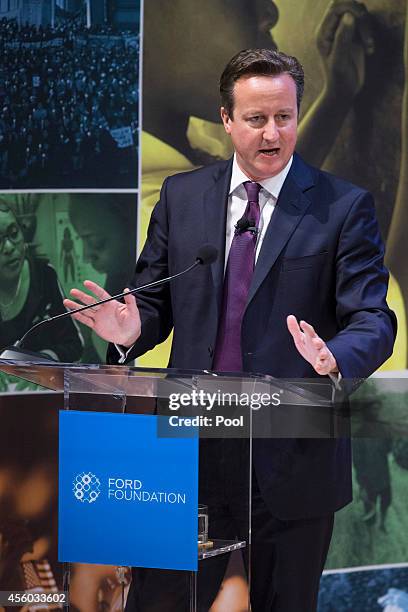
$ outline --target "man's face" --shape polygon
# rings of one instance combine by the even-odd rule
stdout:
[[[297,136],[297,123],[298,115],[295,83],[291,76],[284,74],[276,76],[254,76],[242,77],[234,84],[234,102],[233,117],[231,118],[222,106],[221,111],[221,117],[226,131],[231,137],[236,153],[238,165],[249,178],[256,181],[277,175],[285,166],[294,152]]]

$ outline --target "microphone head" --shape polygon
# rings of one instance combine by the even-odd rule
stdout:
[[[247,217],[244,216],[238,220],[235,226],[235,229],[239,232],[237,233],[241,233],[247,230],[249,226],[249,221]]]
[[[212,244],[206,243],[201,246],[198,250],[196,258],[196,261],[203,265],[207,265],[211,264],[217,260],[218,256],[218,251]]]

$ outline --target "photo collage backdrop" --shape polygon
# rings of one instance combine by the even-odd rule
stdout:
[[[138,183],[139,109],[140,2],[99,2],[95,0],[7,0],[0,5],[0,212],[0,343],[1,347],[13,345],[33,324],[64,311],[62,300],[72,287],[82,286],[84,279],[92,279],[111,292],[121,292],[132,277],[136,256]],[[29,336],[25,348],[43,352],[61,361],[96,363],[105,361],[106,345],[86,329],[66,319]],[[0,383],[2,390],[8,390],[10,380],[2,374]]]
[[[395,353],[382,369],[402,372],[407,366],[406,311],[408,307],[407,228],[408,74],[407,0],[366,0],[365,4],[351,0],[253,0],[150,0],[144,4],[142,21],[139,0],[1,0],[0,5],[0,247],[0,290],[1,346],[12,344],[30,325],[62,309],[62,295],[89,277],[112,291],[122,291],[133,269],[136,253],[143,244],[150,215],[165,176],[230,157],[231,149],[219,119],[218,78],[223,66],[240,48],[275,47],[299,57],[306,70],[306,89],[301,111],[297,151],[310,163],[337,174],[373,191],[391,275],[388,301],[397,314],[399,327]],[[333,541],[322,586],[319,612],[346,610],[380,610],[395,605],[406,611],[408,544],[405,504],[408,494],[408,446],[402,437],[377,438],[360,431],[353,442],[354,502],[337,514]],[[45,506],[55,519],[55,471],[27,457],[27,472],[20,479],[12,455],[0,465],[0,495],[14,516],[44,523],[36,547],[51,537],[54,524],[43,510]],[[70,323],[44,338],[33,336],[31,348],[66,361],[104,362],[105,346],[85,328]],[[102,609],[114,611],[118,584],[116,567],[77,565],[72,582],[74,602],[80,612]],[[7,447],[20,419],[39,426],[51,456],[56,424],[44,405],[35,414],[22,406],[19,414],[8,412],[2,432]],[[230,611],[242,604],[243,583],[242,564],[235,559],[230,566],[231,583],[239,586],[235,595],[224,585]],[[138,365],[167,366],[169,341],[138,360]],[[407,393],[393,399],[379,389],[377,410],[387,415],[391,400],[406,406]],[[43,493],[42,502],[27,510],[21,500],[30,486]],[[0,514],[0,525],[4,540],[23,535]],[[28,385],[1,377],[1,390],[28,389]],[[143,38],[143,92],[139,87],[139,55]],[[141,197],[138,209],[138,154],[141,150]],[[139,135],[139,90],[142,96],[143,128]],[[223,611],[220,600],[210,612]],[[55,559],[53,545],[47,555]],[[362,388],[360,400],[366,404]]]

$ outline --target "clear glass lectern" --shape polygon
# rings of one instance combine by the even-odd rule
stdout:
[[[75,563],[63,563],[59,589],[70,593],[71,609],[88,611],[85,599],[95,597],[94,610],[124,610],[125,602],[129,598],[129,610],[178,612],[209,611],[215,599],[219,604],[218,609],[233,609],[239,600],[240,610],[249,610],[251,537],[250,530],[252,476],[252,448],[258,438],[333,437],[348,433],[348,423],[341,410],[334,410],[333,386],[326,381],[282,381],[263,375],[218,374],[206,371],[154,370],[123,366],[24,363],[1,360],[0,370],[63,394],[63,405],[55,402],[54,412],[86,413],[88,424],[99,415],[116,415],[112,427],[122,427],[124,437],[131,422],[125,415],[140,415],[144,427],[154,422],[154,436],[178,451],[187,439],[197,438],[198,457],[197,496],[194,508],[194,546],[198,566],[193,570],[174,569],[170,558],[177,559],[183,543],[175,538],[171,525],[163,534],[162,525],[156,523],[160,539],[151,537],[141,540],[153,555],[155,546],[166,552],[167,564],[136,567],[130,572],[122,557],[109,559],[108,583],[115,576],[109,605],[101,603],[100,589],[86,595],[80,587],[86,575],[89,561],[78,556]],[[170,495],[142,491],[140,480],[121,478],[119,451],[106,458],[111,475],[109,494],[138,503],[142,500],[151,502],[145,525],[137,523],[134,527],[141,534],[150,532],[161,515],[156,513],[158,502],[166,502],[166,520],[172,511]],[[78,473],[73,492],[81,502],[82,495],[99,495],[98,487],[87,472]],[[114,525],[107,514],[105,530],[116,529],[114,539],[129,540],[129,532]],[[70,437],[69,445],[74,457],[80,439]],[[94,559],[94,563],[108,563],[102,559]],[[102,543],[110,538],[101,533]],[[129,587],[131,572],[133,584]]]

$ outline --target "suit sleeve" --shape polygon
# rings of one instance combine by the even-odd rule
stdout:
[[[167,178],[162,187],[159,201],[152,212],[145,244],[137,263],[134,276],[130,284],[131,289],[169,276],[168,251]],[[161,286],[138,292],[136,298],[141,318],[141,335],[126,357],[126,362],[131,361],[165,340],[171,332],[173,325],[173,319],[169,283]],[[107,363],[118,363],[120,355],[116,347],[110,343],[108,348]]]
[[[336,317],[340,330],[327,344],[336,359],[339,370],[345,379],[359,379],[368,377],[391,355],[396,334],[397,324],[395,315],[388,307],[386,300],[388,284],[388,273],[384,265],[384,249],[377,224],[372,196],[368,192],[364,192],[355,199],[343,224],[339,238],[336,261]]]

